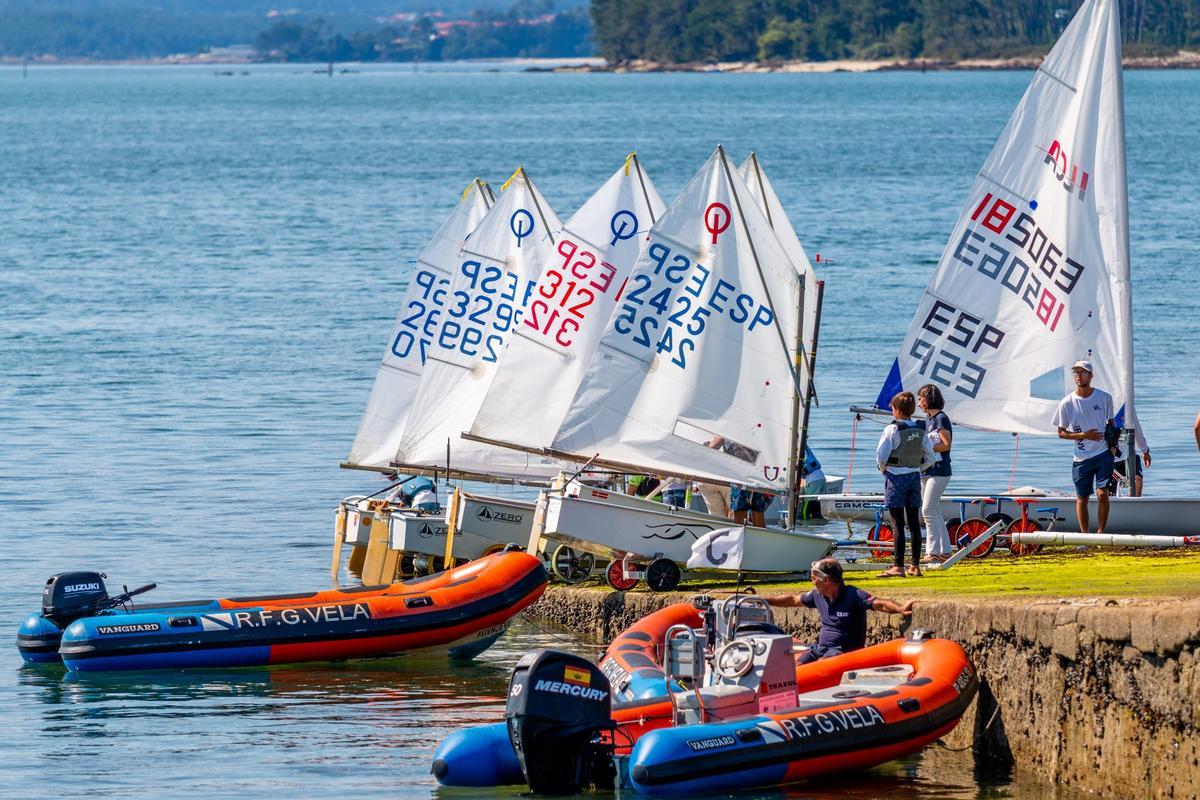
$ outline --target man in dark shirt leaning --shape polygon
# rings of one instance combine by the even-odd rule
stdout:
[[[774,596],[764,598],[774,607],[805,607],[818,609],[820,620],[820,631],[817,643],[801,656],[800,664],[844,654],[864,647],[866,638],[866,613],[868,609],[911,616],[914,601],[910,600],[903,604],[888,599],[877,597],[844,582],[842,567],[835,558],[826,558],[811,564],[810,577],[815,588],[806,593]]]

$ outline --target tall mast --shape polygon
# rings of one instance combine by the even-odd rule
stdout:
[[[814,375],[823,301],[824,288],[825,284],[823,280],[818,280],[817,287],[816,310],[814,324],[813,340],[807,353],[808,381],[803,408],[803,417],[800,431],[799,446],[800,458],[805,460],[807,452],[808,425],[812,400],[815,393]],[[790,510],[789,520],[794,527],[795,505]]]

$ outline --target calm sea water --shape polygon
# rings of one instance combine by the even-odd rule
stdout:
[[[829,75],[553,75],[459,69],[436,72],[373,68],[329,78],[302,67],[253,68],[223,77],[207,67],[0,68],[0,571],[0,623],[11,631],[38,603],[41,582],[53,572],[103,568],[118,585],[159,581],[159,599],[326,587],[333,506],[341,496],[383,488],[372,475],[341,470],[414,255],[476,174],[498,184],[522,163],[564,218],[636,148],[665,199],[674,196],[719,141],[738,156],[756,148],[810,253],[830,258],[812,440],[828,471],[845,474],[850,460],[850,403],[873,400],[975,173],[1028,81],[1028,73]],[[257,672],[81,679],[22,669],[15,647],[0,648],[0,795],[134,796],[198,794],[414,796],[435,791],[427,772],[432,745],[458,724],[499,716],[507,671],[523,651],[559,640],[524,626],[466,670],[407,660]],[[1200,129],[1186,111],[1200,91],[1200,73],[1138,72],[1126,75],[1139,405],[1155,459],[1147,494],[1195,494],[1200,488],[1191,424],[1196,412],[1195,165]],[[970,755],[938,751],[832,785],[831,793],[861,797],[1046,796],[1041,784],[975,772]],[[1013,456],[1012,437],[961,432],[954,451],[959,491],[1007,483]],[[1067,488],[1069,454],[1057,440],[1022,440],[1015,482]],[[868,424],[859,433],[858,464],[866,461],[878,429]],[[860,473],[852,488],[873,489],[878,479]]]

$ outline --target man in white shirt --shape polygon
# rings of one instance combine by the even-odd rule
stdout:
[[[1103,533],[1107,523],[1109,508],[1109,493],[1107,488],[1114,464],[1112,446],[1105,438],[1106,427],[1112,424],[1114,414],[1112,397],[1106,392],[1092,387],[1093,368],[1089,361],[1078,361],[1072,366],[1076,389],[1059,403],[1051,422],[1057,426],[1059,438],[1075,441],[1072,476],[1077,495],[1076,508],[1080,531],[1086,534],[1089,530],[1089,500],[1094,487],[1097,498],[1098,518],[1098,533]]]

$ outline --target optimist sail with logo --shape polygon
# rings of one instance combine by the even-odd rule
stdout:
[[[792,421],[793,395],[801,386],[793,364],[802,315],[796,303],[802,278],[722,148],[717,150],[653,227],[560,424],[544,452],[551,456],[589,462],[621,472],[657,472],[718,483],[742,483],[785,494],[790,488],[796,437]],[[602,556],[632,555],[652,559],[644,575],[653,589],[671,589],[680,579],[679,565],[691,557],[691,544],[710,531],[730,525],[726,518],[673,508],[590,487],[576,487],[574,494],[546,496],[545,537]],[[831,550],[832,542],[819,536],[748,527],[742,568],[747,571],[799,571]],[[630,578],[614,560],[608,578],[612,579]]]
[[[654,227],[552,445],[552,451],[587,456],[598,451],[601,462],[719,482],[735,482],[780,492],[787,491],[792,397],[800,382],[792,366],[800,316],[795,304],[800,278],[761,210],[750,199],[750,191],[729,163],[725,150],[718,148]]]
[[[1042,64],[979,173],[875,405],[885,409],[895,392],[931,383],[942,388],[947,412],[956,423],[979,429],[1037,434],[1056,434],[1051,418],[1059,401],[1073,389],[1071,365],[1082,358],[1094,364],[1095,384],[1113,394],[1118,424],[1135,430],[1144,446],[1134,404],[1134,374],[1121,42],[1116,0],[1090,0],[1082,6]]]
[[[468,185],[454,210],[419,255],[388,340],[388,345],[375,378],[346,466],[387,469],[396,452],[424,365],[426,351],[432,343],[428,333],[442,312],[443,298],[460,249],[495,201],[489,185],[477,178]]]
[[[630,154],[624,163],[564,225],[542,270],[521,323],[516,325],[498,370],[470,429],[471,439],[537,451],[548,446],[562,421],[631,270],[642,249],[650,226],[663,214],[664,204],[636,154]],[[514,413],[514,409],[537,409],[528,413]]]
[[[559,466],[547,459],[462,439],[460,433],[469,429],[496,372],[496,367],[514,328],[520,324],[541,266],[552,256],[561,222],[522,167],[506,183],[502,194],[461,249],[445,295],[444,307],[426,352],[426,363],[392,464],[402,469],[436,468],[448,464],[459,474],[488,477],[547,478],[557,474]]]

